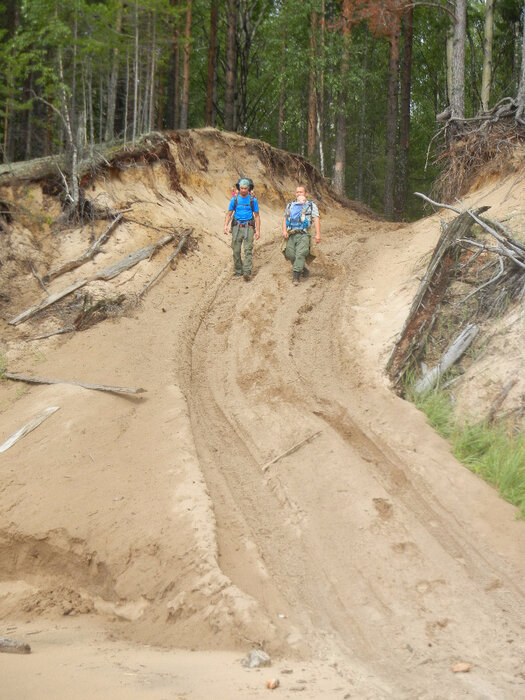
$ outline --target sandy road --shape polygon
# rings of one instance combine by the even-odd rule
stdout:
[[[422,422],[413,425],[413,409],[372,379],[365,359],[355,352],[360,333],[345,302],[348,288],[357,287],[366,274],[366,256],[355,239],[340,230],[324,244],[322,259],[312,267],[312,276],[297,289],[291,288],[289,269],[277,256],[274,247],[261,248],[258,272],[250,284],[226,278],[203,313],[191,355],[190,408],[195,443],[217,517],[221,568],[237,585],[256,599],[276,621],[281,649],[306,646],[333,662],[362,697],[525,697],[521,660],[524,647],[523,584],[504,560],[486,544],[455,509],[456,493],[449,500],[426,469],[428,456],[417,449],[432,433]],[[322,431],[311,442],[262,471],[262,465],[315,432]],[[443,462],[444,477],[448,479],[452,462],[444,446],[432,446],[434,463]],[[459,660],[475,664],[476,672],[458,677],[449,668]],[[277,640],[261,640],[274,649]]]

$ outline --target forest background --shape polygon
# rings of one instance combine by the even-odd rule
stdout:
[[[441,0],[411,3],[404,0],[163,0],[68,0],[4,0],[0,7],[0,136],[4,163],[68,152],[65,182],[76,179],[76,164],[104,146],[134,145],[143,133],[210,125],[259,139],[309,158],[330,180],[338,193],[362,202],[395,221],[420,216],[422,203],[412,194],[414,190],[429,191],[453,142],[450,125],[467,124],[503,104],[512,106],[518,130],[523,136],[525,99],[524,1],[520,0]]]

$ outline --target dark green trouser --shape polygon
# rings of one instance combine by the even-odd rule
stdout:
[[[286,259],[292,262],[293,266],[293,271],[300,273],[304,270],[305,262],[310,250],[310,235],[308,231],[305,231],[300,231],[290,232],[289,236],[286,243],[285,254]]]
[[[252,271],[252,253],[254,237],[254,229],[253,225],[242,226],[235,223],[232,227],[232,243],[234,266],[234,273],[250,275]],[[244,242],[244,264],[242,258],[241,251]]]

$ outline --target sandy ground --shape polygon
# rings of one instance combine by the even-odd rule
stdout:
[[[2,307],[2,354],[11,372],[144,389],[138,396],[92,391],[66,384],[30,386],[4,381],[0,386],[0,444],[45,407],[60,406],[54,415],[0,456],[0,635],[31,643],[31,655],[0,654],[1,698],[243,698],[264,696],[318,698],[525,698],[525,528],[515,509],[456,461],[416,408],[391,393],[383,368],[418,284],[417,276],[440,233],[438,215],[409,226],[385,224],[336,205],[319,190],[324,236],[309,278],[296,288],[279,249],[279,222],[284,194],[291,191],[301,172],[277,173],[239,138],[206,131],[192,134],[208,165],[178,168],[187,197],[172,190],[161,165],[132,169],[94,183],[93,197],[131,211],[96,260],[53,281],[52,293],[160,237],[159,232],[133,222],[194,227],[198,248],[184,254],[131,311],[79,333],[29,340],[64,323],[65,308],[14,327],[5,322],[43,297],[35,278],[27,269],[13,282],[9,302]],[[228,190],[242,164],[256,179],[263,224],[252,282],[232,278],[231,249],[221,231]],[[95,296],[137,295],[172,251],[165,250],[108,283],[89,283]],[[39,258],[44,270],[87,249],[86,229],[39,238]],[[521,210],[524,185],[508,179],[475,194],[494,204],[493,215]],[[246,669],[240,661],[252,648],[264,648],[272,658],[271,668]],[[451,672],[458,662],[473,664],[468,673]],[[21,232],[18,238],[27,245],[40,234]],[[265,681],[278,677],[281,686],[270,692]]]

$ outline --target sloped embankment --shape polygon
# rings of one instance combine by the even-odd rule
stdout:
[[[182,167],[184,146],[170,146],[181,191],[172,189],[172,175],[161,162],[132,164],[93,179],[89,192],[100,208],[129,211],[99,256],[82,267],[86,275],[155,240],[169,229],[193,228],[194,247],[185,250],[138,304],[129,304],[124,315],[73,333],[32,340],[43,329],[59,328],[65,308],[6,329],[5,355],[9,368],[41,376],[146,389],[142,395],[128,397],[63,385],[36,386],[23,391],[5,382],[0,386],[6,437],[45,406],[58,405],[61,410],[8,451],[0,499],[3,534],[14,550],[0,605],[4,619],[16,619],[29,599],[32,612],[64,613],[49,591],[72,589],[84,602],[76,612],[98,611],[105,625],[143,642],[205,648],[262,646],[275,654],[313,656],[337,668],[343,690],[361,697],[434,697],[436,686],[444,696],[510,696],[521,681],[524,570],[521,556],[525,535],[513,509],[473,475],[460,467],[415,408],[392,393],[382,369],[417,287],[413,264],[432,249],[439,236],[439,222],[433,218],[413,227],[391,226],[339,205],[299,160],[243,139],[207,130],[189,133],[196,153],[192,167]],[[295,289],[279,249],[279,229],[284,195],[303,177],[322,205],[323,241],[309,279]],[[231,277],[231,252],[221,229],[231,181],[241,169],[254,175],[263,211],[263,238],[257,248],[254,279],[248,284]],[[124,293],[130,301],[157,274],[173,249],[168,247],[109,281],[93,280],[86,291],[98,298]],[[86,249],[89,228],[41,238],[43,250],[54,266]],[[3,310],[4,322],[42,297],[35,274],[29,269]],[[460,678],[449,670],[460,659],[473,663],[473,672]],[[77,279],[74,269],[51,283],[49,292]],[[283,166],[273,171],[264,154]]]

